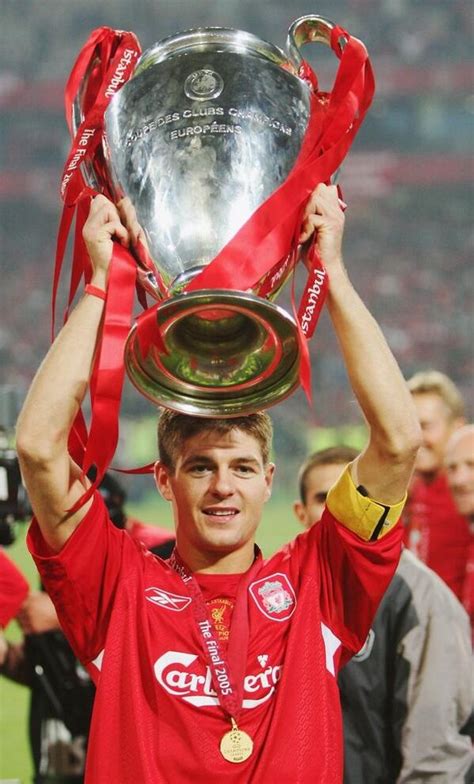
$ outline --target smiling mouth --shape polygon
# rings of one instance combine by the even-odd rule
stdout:
[[[202,510],[203,512],[208,518],[219,521],[224,522],[231,520],[235,518],[235,516],[239,514],[239,510],[235,508],[207,508]]]

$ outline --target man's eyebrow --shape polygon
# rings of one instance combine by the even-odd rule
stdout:
[[[256,458],[252,456],[238,456],[240,457],[236,457],[230,462],[235,463],[241,463],[252,464],[258,466],[260,466],[260,461]]]
[[[216,460],[208,455],[198,454],[191,455],[183,461],[183,469],[197,462],[203,464],[211,465],[215,464]],[[252,456],[243,455],[232,458],[231,464],[240,463],[251,464],[257,466],[261,465],[258,459]]]
[[[183,467],[187,467],[188,465],[196,463],[196,462],[208,464],[213,464],[215,460],[206,455],[197,454],[193,454],[187,458],[183,461]]]

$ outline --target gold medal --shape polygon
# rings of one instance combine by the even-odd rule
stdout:
[[[239,730],[235,721],[231,717],[232,729],[224,734],[220,743],[220,750],[223,757],[228,761],[234,763],[240,763],[248,759],[252,753],[253,749],[253,742],[251,738],[246,732]]]

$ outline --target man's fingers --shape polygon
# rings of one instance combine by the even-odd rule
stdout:
[[[129,243],[129,233],[128,231],[118,218],[109,221],[104,227],[107,232],[110,238],[117,238],[124,247],[128,247]]]
[[[324,183],[319,183],[318,185],[312,193],[306,205],[303,218],[305,219],[310,215],[315,213],[319,214],[332,208],[340,207],[339,200],[339,196],[337,186],[333,185],[327,185]]]
[[[131,240],[136,243],[141,239],[144,233],[142,228],[138,222],[135,209],[129,198],[124,198],[118,203],[117,207],[122,223],[125,225],[129,232]]]
[[[301,232],[299,238],[299,242],[302,243],[306,241],[313,233],[316,229],[320,227],[324,223],[324,219],[322,215],[313,214],[310,215],[304,220]]]
[[[115,237],[119,240],[121,244],[127,247],[129,243],[129,233],[125,227],[121,222],[117,212],[114,207],[112,211],[107,207],[105,207],[93,217],[87,221],[83,229],[83,237],[87,245],[96,242],[101,242],[108,241]]]

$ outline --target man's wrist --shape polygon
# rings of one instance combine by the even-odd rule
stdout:
[[[105,301],[106,297],[106,291],[99,287],[92,284],[87,284],[84,290],[85,294],[93,296],[104,301]]]
[[[93,275],[90,281],[90,285],[92,285],[100,289],[105,290],[107,289],[107,271],[103,270],[96,270]]]

